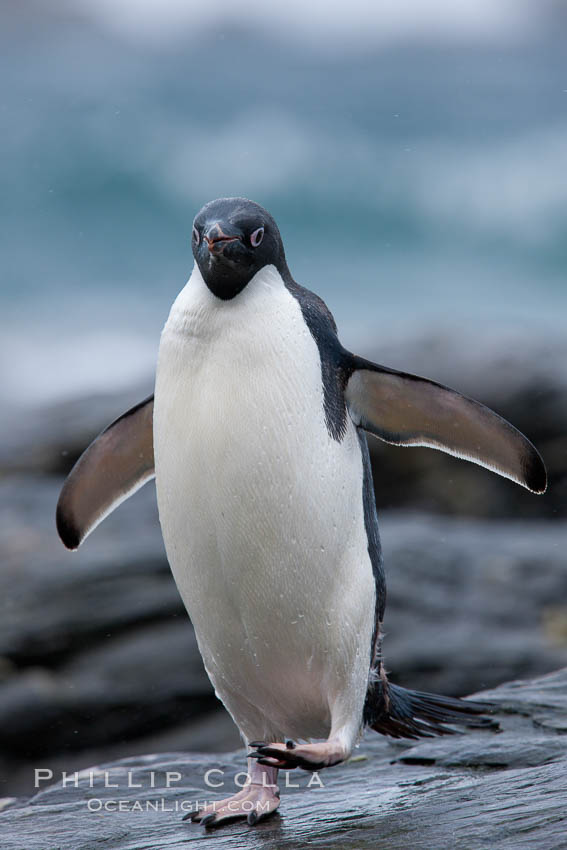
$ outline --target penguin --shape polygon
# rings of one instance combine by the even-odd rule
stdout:
[[[67,548],[75,550],[106,516],[146,482],[155,477],[160,522],[170,567],[193,625],[207,673],[218,696],[238,726],[247,749],[249,783],[237,793],[189,814],[192,820],[210,828],[243,817],[252,825],[274,813],[279,805],[278,770],[297,768],[315,771],[345,762],[366,727],[398,739],[453,733],[456,726],[490,725],[486,704],[409,690],[390,683],[384,668],[382,638],[386,588],[366,433],[397,446],[427,446],[486,467],[537,494],[546,490],[546,468],[534,445],[508,422],[482,404],[432,380],[379,365],[347,351],[339,341],[335,322],[324,301],[292,278],[277,223],[263,207],[245,198],[222,198],[206,204],[196,216],[192,230],[193,272],[172,306],[160,340],[154,395],[127,411],[100,434],[77,461],[61,491],[55,518],[59,535]]]

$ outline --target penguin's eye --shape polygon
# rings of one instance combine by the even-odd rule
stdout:
[[[192,233],[192,238],[195,244],[199,246],[200,238],[199,232],[195,226],[193,226]]]
[[[259,246],[264,236],[264,227],[260,227],[253,232],[250,236],[250,240],[251,246],[255,248]]]

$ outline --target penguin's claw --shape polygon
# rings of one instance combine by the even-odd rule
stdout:
[[[308,771],[315,771],[341,763],[348,757],[348,753],[345,752],[331,740],[321,743],[298,745],[289,740],[284,743],[267,744],[260,742],[254,742],[257,751],[248,753],[248,757],[257,759],[258,764],[284,769],[290,769],[301,768]]]
[[[272,758],[258,757],[257,762],[262,765],[272,767],[279,768],[284,768],[287,766],[289,769],[289,765],[286,762]]]
[[[199,809],[184,816],[183,820],[189,820],[193,823],[199,823],[207,829],[216,828],[239,819],[246,819],[249,825],[253,826],[275,812],[280,802],[280,796],[278,787],[275,783],[278,771],[268,770],[257,766],[259,762],[251,763],[249,773],[250,781],[239,791],[231,797],[209,803]]]
[[[279,795],[263,789],[260,793],[254,790],[244,795],[238,794],[214,804],[209,804],[201,810],[184,816],[183,820],[189,820],[193,823],[199,823],[207,829],[216,828],[239,819],[246,819],[250,827],[255,825],[275,812],[280,802]]]

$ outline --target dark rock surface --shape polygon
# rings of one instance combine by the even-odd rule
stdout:
[[[388,588],[384,642],[387,667],[403,685],[461,695],[471,690],[499,684],[511,676],[537,675],[565,664],[567,644],[567,526],[563,523],[544,521],[493,521],[399,513],[383,513],[381,522]]]
[[[238,822],[207,834],[202,827],[181,822],[181,815],[199,802],[232,793],[234,778],[244,765],[243,752],[218,756],[168,754],[128,758],[83,772],[75,783],[46,785],[31,799],[5,800],[0,822],[3,850],[92,850],[99,847],[108,850],[170,850],[212,841],[215,848],[305,848],[365,848],[459,850],[558,850],[567,847],[565,803],[567,784],[567,669],[532,681],[514,682],[482,695],[496,703],[500,731],[476,731],[410,745],[368,735],[349,763],[319,774],[325,787],[307,787],[309,775],[297,772],[288,775],[300,788],[285,789],[285,775],[279,774],[283,800],[280,813],[253,828]],[[223,791],[211,792],[204,779],[209,768],[221,770],[210,778],[226,783]]]
[[[54,474],[68,471],[76,459],[96,435],[113,420],[153,391],[153,380],[149,380],[140,385],[119,392],[94,394],[45,405],[40,408],[16,410],[4,405],[0,411],[0,474]]]

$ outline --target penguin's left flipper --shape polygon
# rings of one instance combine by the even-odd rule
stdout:
[[[547,484],[546,470],[542,458],[530,441],[507,421],[482,404],[434,381],[387,368],[350,354],[347,362],[345,396],[350,415],[354,423],[386,442],[400,446],[428,446],[483,466],[539,494],[545,492]]]
[[[65,482],[58,501],[56,513],[56,525],[61,540],[68,549],[76,549],[97,525],[120,504],[154,476],[153,425],[153,394],[125,413],[111,424],[94,440],[77,461]]]

